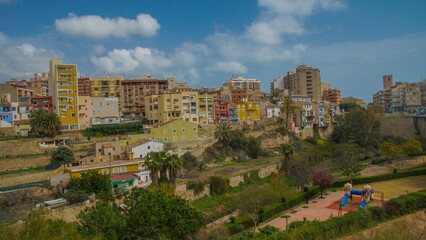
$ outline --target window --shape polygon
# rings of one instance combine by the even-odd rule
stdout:
[[[71,116],[74,117],[77,115],[74,113],[72,113]]]
[[[119,169],[120,168],[116,167],[114,168],[113,169],[113,174],[118,173],[119,173]]]
[[[173,136],[173,141],[176,142],[177,140],[177,136]]]
[[[122,173],[127,172],[126,166],[122,166],[121,168],[120,166],[120,172]]]
[[[182,128],[182,132],[185,132],[185,128]]]
[[[193,131],[196,132],[196,127],[195,128],[194,126]]]
[[[150,146],[147,146],[148,151],[150,148]]]
[[[173,129],[173,133],[176,133],[176,129]]]
[[[167,134],[167,129],[163,129],[163,134]]]
[[[163,142],[167,142],[168,140],[168,138],[166,136],[163,140],[165,141]]]
[[[108,169],[102,169],[102,174],[104,175],[108,174]],[[92,159],[92,161],[93,161],[93,160]]]

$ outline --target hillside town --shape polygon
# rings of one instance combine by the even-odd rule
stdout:
[[[90,239],[107,240],[238,240],[301,239],[305,240],[426,239],[426,95],[425,60],[424,3],[418,0],[387,3],[383,1],[362,2],[341,0],[171,1],[75,1],[67,3],[49,0],[33,3],[17,0],[0,0],[0,64],[0,240]]]

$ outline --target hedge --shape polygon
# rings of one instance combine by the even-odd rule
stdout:
[[[396,204],[397,208],[396,210],[400,213],[398,214],[405,215],[414,212],[418,210],[426,208],[426,190],[422,190],[422,191],[415,192],[404,195],[402,195],[396,198],[390,200],[390,202],[392,202]]]
[[[259,221],[261,222],[265,221],[270,218],[275,214],[282,212],[293,207],[302,202],[306,200],[306,192],[300,192],[287,198],[284,203],[280,202],[271,205],[260,209],[258,213],[259,215]],[[226,224],[227,227],[230,234],[234,234],[239,232],[245,229],[248,229],[254,226],[254,223],[248,214],[235,219],[235,223]],[[308,194],[309,197],[313,197],[320,192],[320,188],[318,186],[314,186],[309,189]]]
[[[95,137],[100,136],[113,135],[129,133],[142,133],[143,131],[143,123],[139,122],[137,123],[118,124],[108,125],[104,125],[96,126],[84,129],[82,132],[83,135],[87,137]]]
[[[426,168],[420,168],[418,169],[414,169],[398,171],[397,173],[390,173],[372,176],[367,177],[355,178],[353,180],[353,185],[366,184],[374,182],[378,182],[383,181],[390,180],[407,177],[414,176],[426,175]],[[343,187],[345,183],[350,182],[350,179],[346,179],[342,180],[338,180],[333,183],[332,187]]]

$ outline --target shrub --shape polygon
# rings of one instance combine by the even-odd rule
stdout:
[[[183,167],[189,171],[190,171],[194,168],[197,167],[197,163],[196,158],[194,155],[189,152],[184,153],[182,156]]]
[[[197,195],[203,192],[205,188],[204,183],[203,183],[199,181],[192,181],[187,183],[187,189],[193,189],[194,191],[194,195]]]
[[[397,168],[393,168],[393,173],[396,174],[398,170]]]
[[[381,221],[383,220],[385,216],[385,212],[383,208],[378,206],[371,206],[373,207],[369,207],[368,209],[371,213],[372,215],[372,219],[377,221]]]
[[[391,200],[388,202],[392,202],[398,207],[392,210],[394,211],[392,212],[396,213],[395,209],[398,209],[400,215],[405,215],[418,210],[426,208],[426,189],[421,191],[407,194]]]
[[[70,205],[71,204],[78,203],[86,201],[88,199],[88,195],[84,192],[80,190],[72,189],[68,190],[67,191],[64,195],[64,197]]]
[[[103,125],[91,127],[86,129],[82,131],[83,136],[88,137],[98,137],[110,135],[124,134],[127,133],[142,133],[143,131],[143,123],[139,122],[139,123],[118,124],[108,125]]]
[[[265,237],[270,236],[274,233],[279,231],[279,229],[275,227],[268,225],[264,227],[259,229],[259,236],[261,237]]]
[[[229,187],[229,180],[216,176],[212,176],[211,178],[210,176],[210,190],[212,195],[220,195],[224,194],[228,191]]]

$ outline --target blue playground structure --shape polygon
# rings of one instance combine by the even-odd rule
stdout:
[[[362,208],[366,207],[366,206],[368,202],[373,200],[374,189],[370,186],[369,185],[365,185],[362,190],[354,190],[352,189],[352,185],[349,183],[345,183],[344,188],[345,194],[343,199],[340,204],[339,209],[338,216],[342,216],[342,208],[346,205],[349,198],[352,200],[352,195],[357,195],[361,196],[362,201],[360,207]],[[384,193],[379,191],[376,191],[377,193],[381,193],[381,201],[383,205],[384,199]]]

